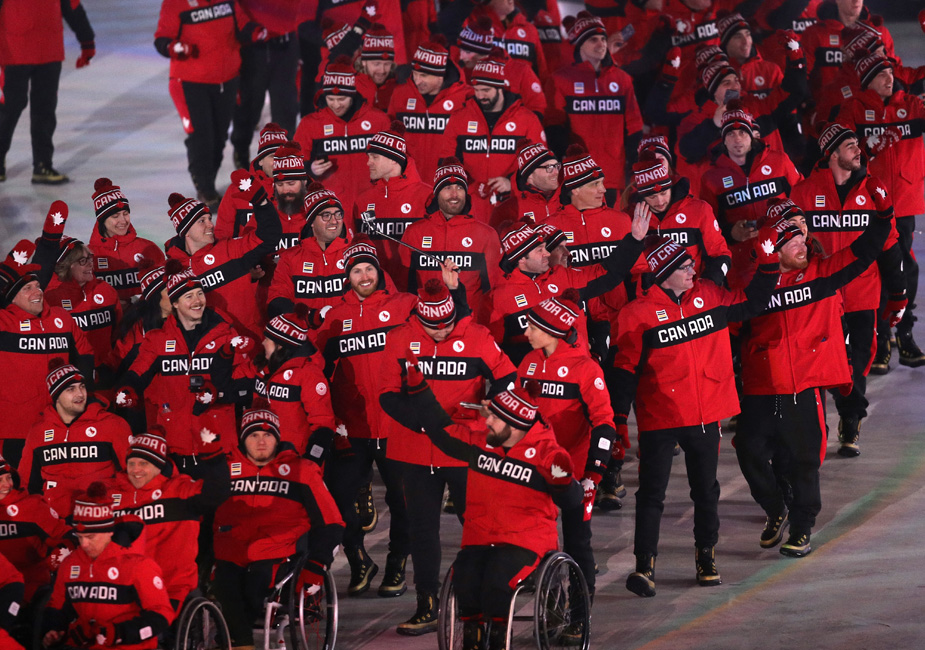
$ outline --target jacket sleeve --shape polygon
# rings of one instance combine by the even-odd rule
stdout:
[[[583,375],[580,397],[591,426],[591,437],[587,461],[584,470],[585,477],[590,473],[603,476],[610,458],[613,442],[616,437],[616,431],[614,427],[614,414],[612,408],[610,395],[605,383],[601,368],[594,362],[584,364],[587,370]]]
[[[311,526],[308,537],[308,558],[329,567],[333,559],[334,549],[340,544],[343,536],[344,524],[333,498],[322,480],[320,468],[310,461],[302,460],[302,473],[305,486],[302,502],[308,516]]]
[[[271,202],[267,200],[260,205],[254,207],[254,217],[256,229],[253,233],[249,233],[242,239],[246,241],[247,249],[241,256],[241,262],[247,270],[257,265],[264,256],[271,254],[275,251],[282,235],[282,226],[277,211]]]
[[[881,252],[886,241],[892,230],[892,219],[884,219],[872,217],[868,226],[857,239],[847,247],[820,261],[822,273],[827,277],[827,288],[833,292],[849,283],[866,270],[876,259]]]
[[[138,350],[138,354],[125,374],[122,380],[123,384],[130,386],[137,392],[144,390],[151,382],[155,374],[157,369],[155,364],[158,356],[154,348],[156,339],[147,336],[142,342]]]
[[[291,270],[297,249],[289,249],[281,255],[274,273],[273,278],[268,294],[268,318],[272,318],[278,315],[292,312],[294,308],[295,287],[292,279]]]
[[[643,242],[635,239],[632,234],[628,233],[623,238],[617,247],[600,264],[605,269],[606,273],[591,280],[582,288],[578,290],[582,300],[587,300],[601,295],[615,288],[624,281],[644,250]]]
[[[44,611],[41,623],[41,632],[43,636],[49,631],[66,631],[70,622],[76,619],[76,613],[70,601],[67,597],[64,573],[71,564],[65,563],[60,568],[57,574],[51,596],[47,606]]]
[[[611,388],[612,408],[617,417],[627,417],[635,396],[638,382],[638,372],[643,360],[645,326],[641,323],[634,323],[632,318],[633,310],[622,310],[617,317],[617,335],[615,344],[614,367],[612,375]]]
[[[92,45],[95,39],[95,35],[83,6],[79,2],[73,7],[71,0],[61,0],[62,17],[69,27],[74,33],[79,43]]]
[[[482,349],[483,376],[490,384],[488,394],[489,398],[507,389],[509,385],[516,381],[516,368],[504,352],[500,348],[485,328]]]
[[[652,86],[647,96],[642,112],[648,120],[657,125],[678,127],[691,112],[682,113],[669,111],[668,108],[675,84],[660,77]]]
[[[405,391],[397,391],[380,394],[379,402],[384,412],[397,421],[413,431],[422,431],[439,450],[451,457],[468,462],[477,454],[478,448],[449,433],[448,429],[456,425],[437,400],[429,386],[423,390],[410,394]]]
[[[181,32],[180,15],[173,0],[163,0],[159,16],[158,24],[155,33],[155,48],[165,57],[170,57],[166,47],[170,41],[178,39]]]
[[[695,113],[685,118],[679,130],[678,151],[688,162],[696,162],[704,159],[712,143],[720,139],[721,131],[714,122],[712,116],[706,116],[698,122],[699,114]]]
[[[30,493],[35,494],[42,494],[43,488],[40,468],[34,464],[33,460],[36,453],[35,443],[41,432],[34,428],[26,438],[18,470],[22,482],[22,486]]]
[[[142,611],[138,616],[115,624],[115,636],[125,645],[142,643],[167,631],[175,616],[166,591],[163,579],[163,572],[153,559],[146,557],[135,566],[133,574],[133,583]]]
[[[732,301],[727,310],[727,321],[732,322],[739,322],[750,319],[764,311],[768,305],[772,294],[779,280],[780,275],[779,264],[760,264],[749,284],[744,290],[733,292],[723,290]]]

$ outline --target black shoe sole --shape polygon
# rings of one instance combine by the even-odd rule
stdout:
[[[912,368],[917,368],[925,365],[925,359],[906,360],[900,357],[899,361],[900,365]]]
[[[722,584],[721,577],[719,576],[715,576],[708,579],[697,577],[697,581],[699,586],[703,587],[707,587],[718,586]]]
[[[438,631],[438,621],[434,621],[431,623],[424,624],[418,627],[411,628],[405,627],[397,627],[396,631],[399,635],[408,636],[419,636],[430,633],[434,633]]]
[[[781,547],[780,551],[781,555],[794,558],[800,558],[805,557],[812,553],[813,550],[812,547],[808,547],[804,550],[789,548],[786,545]]]
[[[619,510],[623,507],[622,501],[618,498],[608,497],[602,497],[597,505],[600,510],[607,512]]]
[[[881,376],[885,375],[889,373],[891,369],[888,363],[887,365],[872,365],[869,374]]]
[[[69,182],[69,178],[65,178],[60,180],[36,179],[34,176],[31,182],[32,184],[47,185],[61,185],[65,184]]]
[[[400,588],[384,587],[380,586],[377,592],[377,595],[382,598],[393,598],[402,596],[407,590],[407,584],[403,583]]]
[[[845,446],[843,445],[837,450],[837,454],[842,457],[849,458],[854,458],[859,456],[861,452],[860,452],[859,448],[855,447]]]

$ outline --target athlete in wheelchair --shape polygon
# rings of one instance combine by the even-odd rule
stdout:
[[[466,509],[461,549],[454,564],[452,584],[459,616],[463,624],[462,647],[466,650],[483,650],[487,646],[489,650],[501,650],[508,646],[511,600],[520,583],[535,570],[546,553],[558,547],[557,508],[574,507],[582,501],[583,491],[573,476],[569,454],[558,444],[552,431],[540,416],[536,403],[540,386],[530,381],[525,388],[514,387],[481,404],[481,412],[488,430],[484,440],[470,443],[467,432],[464,440],[453,422],[437,401],[417,367],[416,356],[407,350],[402,391],[383,394],[380,401],[386,413],[410,429],[424,432],[442,452],[469,462]]]

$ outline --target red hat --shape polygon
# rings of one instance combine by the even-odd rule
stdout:
[[[318,214],[319,214],[327,208],[335,207],[343,212],[343,205],[334,192],[325,188],[321,183],[314,182],[307,188],[307,192],[303,203],[306,215],[306,225],[311,226]]]
[[[562,35],[560,27],[551,14],[544,10],[540,10],[536,14],[533,21],[541,43],[562,43]]]
[[[360,233],[345,250],[343,255],[345,271],[348,275],[354,266],[361,263],[368,263],[373,265],[377,270],[381,271],[376,249],[369,238]]]
[[[327,64],[322,77],[322,86],[321,90],[322,94],[343,95],[352,95],[356,93],[356,73],[349,58],[345,56],[339,56],[336,60]]]
[[[401,121],[395,120],[391,122],[389,129],[379,132],[372,137],[369,141],[366,148],[366,153],[377,153],[393,160],[400,164],[403,174],[406,169],[408,160],[407,149],[407,144],[405,138],[405,127]]]
[[[75,499],[72,517],[74,530],[80,533],[89,533],[112,532],[115,527],[115,520],[112,509],[113,503],[104,484],[99,481],[93,481],[85,492],[80,493]]]
[[[551,252],[559,246],[567,241],[567,237],[563,231],[556,227],[548,223],[544,223],[533,226],[534,230],[542,239],[548,252]]]
[[[522,430],[529,430],[539,419],[539,412],[538,399],[540,395],[540,387],[537,381],[532,379],[527,381],[525,386],[515,386],[494,396],[490,401],[487,408],[497,417],[510,426]]]
[[[702,71],[709,64],[719,61],[728,61],[728,57],[724,50],[718,46],[714,45],[703,45],[696,50],[695,57],[695,65],[698,71]]]
[[[532,173],[537,169],[549,163],[556,161],[555,155],[550,151],[544,143],[532,143],[528,139],[524,138],[517,143],[517,159],[518,169],[516,175],[516,179],[518,188],[525,190],[527,186],[527,180]]]
[[[13,468],[7,460],[0,455],[0,476],[3,476],[7,474],[10,474],[13,480],[14,485],[17,489],[19,486],[19,477],[18,473],[15,468]]]
[[[709,64],[701,70],[701,80],[704,87],[713,96],[723,79],[731,74],[736,75],[736,71],[727,60],[719,60]]]
[[[129,203],[120,187],[114,186],[111,180],[107,178],[100,178],[95,181],[94,186],[95,191],[92,197],[97,221],[101,222],[113,214],[122,210],[130,211]]]
[[[394,61],[395,57],[395,52],[394,37],[382,24],[375,23],[364,33],[360,54],[360,60],[375,60]]]
[[[737,100],[732,100],[727,106],[726,111],[722,114],[721,132],[723,138],[730,132],[734,130],[743,130],[748,132],[750,136],[754,137],[755,126],[753,117],[743,106],[741,102]]]
[[[573,144],[568,147],[563,164],[563,189],[572,190],[597,179],[605,177],[602,169],[582,146],[577,144]]]
[[[4,261],[0,265],[0,289],[4,302],[11,302],[23,286],[37,279],[36,273],[41,269],[38,264],[29,264],[30,259],[34,253],[36,247],[33,241],[23,239],[19,241],[11,250]]]
[[[843,142],[849,139],[857,139],[857,135],[849,129],[838,123],[832,123],[821,129],[816,129],[820,131],[818,139],[818,145],[820,149],[826,157],[831,156],[839,147]]]
[[[871,54],[858,59],[855,63],[855,69],[859,78],[862,90],[866,90],[871,81],[882,71],[886,69],[893,69],[893,65],[887,57],[881,54]]]
[[[541,330],[556,338],[564,339],[572,344],[577,338],[577,331],[575,325],[579,318],[580,310],[577,303],[580,299],[578,292],[573,289],[567,289],[561,296],[546,299],[528,310],[526,316],[528,320]]]
[[[530,253],[533,249],[541,245],[543,241],[530,225],[522,223],[514,223],[501,238],[503,254],[500,265],[504,273],[510,273],[515,269],[519,260]]]
[[[273,181],[299,180],[307,180],[305,161],[301,151],[301,146],[296,142],[286,142],[277,149],[274,155],[273,164]]]
[[[188,266],[184,266],[183,263],[176,259],[169,259],[165,267],[166,285],[167,286],[169,301],[176,302],[183,294],[195,289],[202,289],[203,287],[197,275]]]
[[[646,238],[645,247],[645,253],[649,271],[654,274],[656,283],[660,283],[667,279],[671,274],[686,262],[693,259],[687,251],[685,247],[677,243],[669,237],[664,235],[650,235]]]
[[[883,46],[882,34],[872,26],[860,21],[858,21],[852,25],[842,29],[841,36],[842,47],[849,61],[855,62],[867,55],[874,54],[878,48]]]
[[[326,16],[322,21],[321,27],[322,29],[322,37],[325,43],[325,47],[330,51],[339,43],[349,31],[350,27],[346,22],[336,21]]]
[[[165,267],[163,265],[150,268],[143,274],[140,280],[140,288],[143,301],[147,300],[152,296],[161,292],[165,286]]]
[[[651,151],[644,151],[640,156],[638,161],[633,166],[633,174],[637,195],[643,198],[663,191],[671,187],[673,183],[667,168]]]
[[[716,24],[716,28],[720,35],[721,48],[725,49],[733,36],[738,32],[744,30],[750,30],[749,24],[740,13],[731,13],[717,20]]]
[[[151,425],[148,432],[143,433],[129,438],[130,448],[125,460],[133,458],[139,458],[148,461],[162,470],[168,465],[168,446],[165,438],[166,432],[160,425]]]
[[[308,307],[303,302],[295,306],[294,313],[277,315],[268,322],[264,330],[265,335],[276,343],[289,347],[299,348],[307,341],[309,326],[306,319],[308,315]]]
[[[241,421],[241,427],[240,440],[242,444],[250,434],[260,431],[266,431],[271,433],[276,439],[278,443],[281,439],[280,428],[280,423],[278,417],[263,400],[258,403],[255,403],[254,407],[244,412]]]
[[[281,146],[289,141],[288,134],[284,128],[275,123],[271,122],[266,124],[259,134],[258,141],[258,149],[256,159],[258,161],[268,154],[273,153]]]
[[[438,160],[438,166],[435,172],[434,181],[433,195],[437,196],[442,189],[447,186],[453,184],[461,184],[467,192],[468,190],[468,175],[459,160],[454,157],[447,157]]]
[[[593,15],[587,11],[580,11],[574,19],[567,17],[564,22],[567,30],[567,37],[570,43],[574,46],[576,50],[589,38],[596,35],[607,36],[606,29],[602,19]]]
[[[669,148],[668,142],[666,137],[662,135],[650,135],[642,138],[637,147],[637,158],[644,151],[651,151],[654,153],[658,153],[665,157],[671,166],[673,163],[673,156]]]
[[[81,241],[76,238],[70,236],[64,235],[59,242],[59,249],[55,264],[62,262],[68,254],[78,247],[85,247],[86,245]]]
[[[779,219],[789,219],[798,215],[806,216],[801,208],[789,198],[781,197],[777,197],[769,200],[767,204],[767,214],[766,219],[772,223],[776,223]]]
[[[195,199],[185,197],[178,193],[171,193],[168,198],[168,202],[170,207],[168,214],[178,235],[182,238],[200,217],[211,212],[207,205]]]
[[[448,63],[448,51],[446,45],[446,40],[439,35],[432,38],[430,41],[420,45],[415,52],[412,58],[411,64],[412,70],[438,76],[444,76]]]
[[[85,381],[84,377],[74,365],[67,363],[64,359],[58,358],[54,358],[49,361],[48,368],[49,372],[46,378],[46,384],[53,405],[60,395],[69,385],[81,383]]]
[[[489,54],[494,47],[494,36],[492,22],[490,18],[485,15],[480,15],[474,23],[470,21],[464,26],[457,39],[457,45],[461,50],[465,50],[481,54]]]
[[[784,244],[802,233],[801,229],[790,221],[788,217],[783,216],[773,223],[772,229],[776,232],[775,251],[779,251]],[[757,239],[754,241],[757,243]]]
[[[508,85],[506,80],[505,67],[508,58],[505,52],[500,48],[493,48],[488,58],[482,60],[477,63],[473,69],[470,82],[471,86],[482,85],[504,89]]]
[[[423,326],[434,329],[443,329],[455,322],[456,314],[456,309],[452,298],[446,286],[438,279],[432,278],[419,290],[416,311],[417,317]]]

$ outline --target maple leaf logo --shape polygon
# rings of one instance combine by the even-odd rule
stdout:
[[[339,435],[343,437],[347,437],[348,433],[346,428],[344,424],[341,424],[336,428],[335,432]]]
[[[557,465],[553,464],[550,469],[551,475],[555,478],[559,479],[564,478],[568,476],[568,472],[567,472]]]
[[[207,428],[203,427],[200,433],[200,438],[204,444],[209,444],[217,440],[219,436]]]
[[[207,391],[198,396],[198,400],[203,404],[207,405],[212,403],[215,398],[211,392]]]
[[[882,187],[878,187],[877,186],[876,191],[883,199],[886,199],[887,195],[886,190]]]
[[[368,4],[365,8],[366,15],[367,14],[370,18],[375,17],[377,12],[375,4]]]
[[[676,56],[670,60],[670,65],[674,68],[676,69],[680,67],[681,56]]]
[[[119,391],[116,396],[116,404],[122,406],[126,405],[128,400],[127,395],[125,391]]]
[[[239,191],[247,191],[251,188],[252,184],[252,179],[250,177],[242,179],[239,183]]]
[[[236,348],[239,347],[244,344],[244,343],[246,339],[244,337],[238,336],[234,336],[231,341],[231,345]]]
[[[793,39],[789,39],[791,40],[788,40],[787,47],[792,51],[796,51],[800,49],[800,45],[799,42]]]
[[[873,134],[868,136],[866,141],[867,143],[867,148],[871,149],[877,146],[880,142],[880,138],[878,134]]]
[[[24,251],[18,251],[14,250],[12,253],[13,260],[17,265],[21,266],[25,265],[28,261],[28,253]]]
[[[761,244],[763,252],[767,255],[771,255],[774,251],[774,246],[771,240],[767,239]]]
[[[679,19],[676,24],[676,29],[679,34],[684,34],[688,30],[688,26],[686,22]]]
[[[51,215],[54,226],[59,226],[64,223],[64,219],[61,214],[61,212],[56,212]]]

